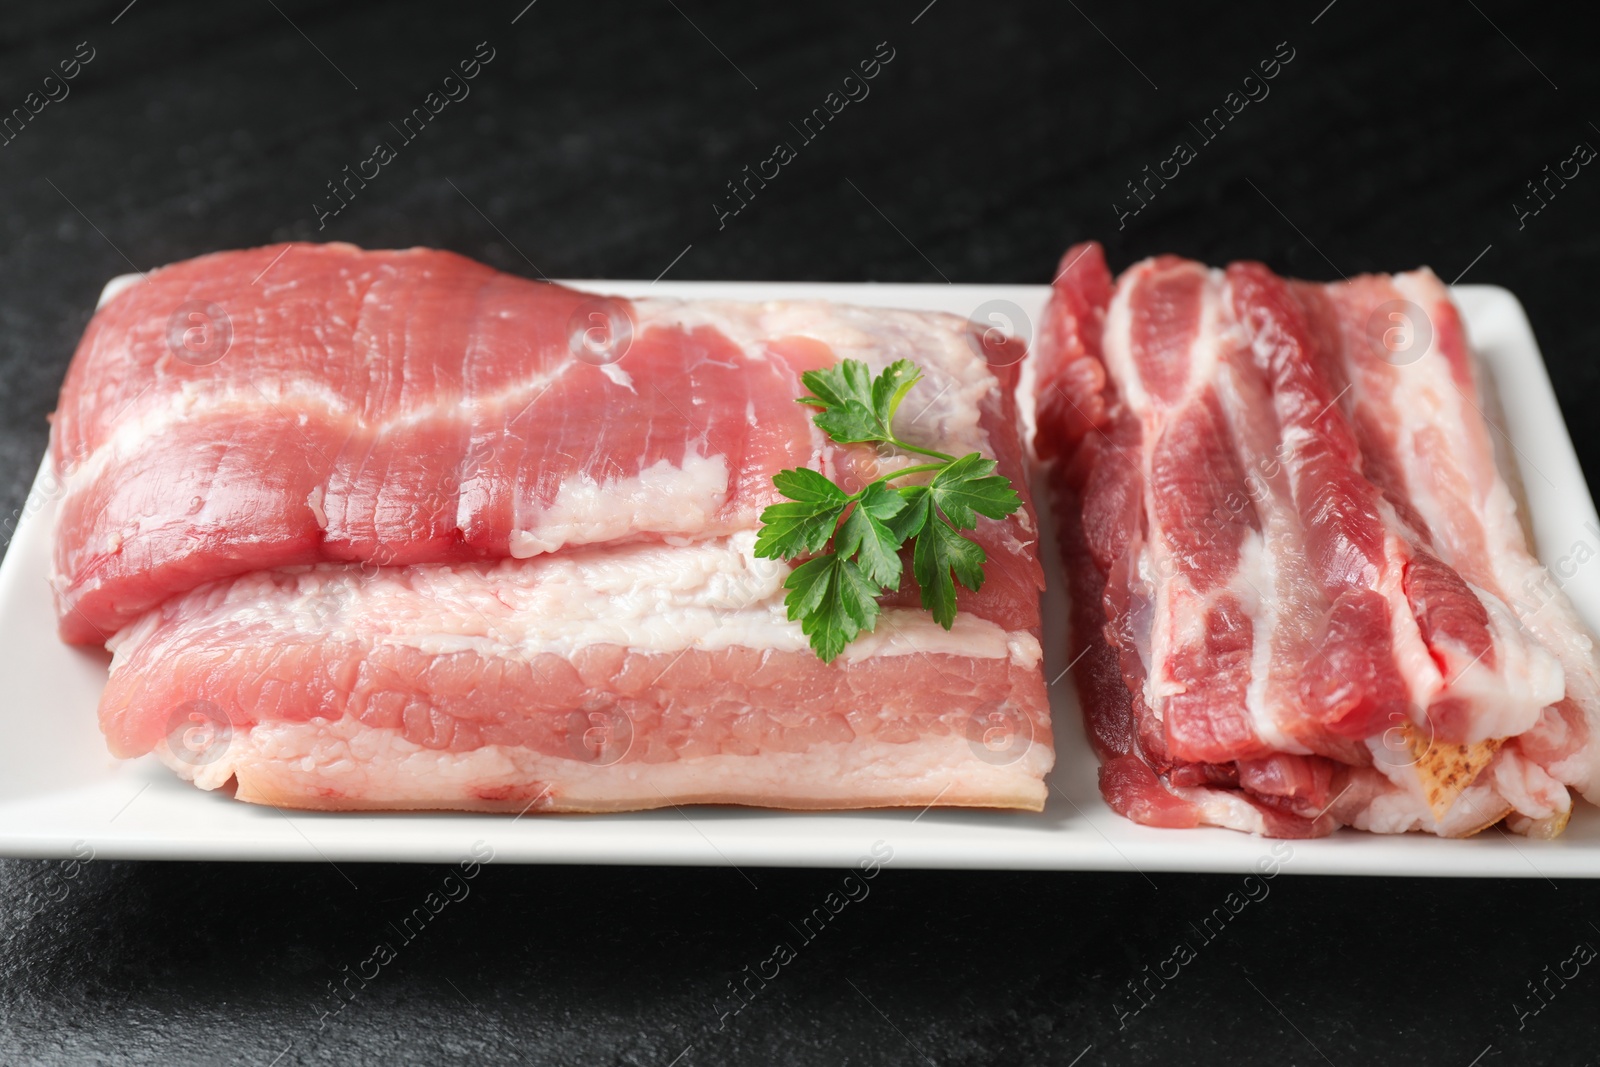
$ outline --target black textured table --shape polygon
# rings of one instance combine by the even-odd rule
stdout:
[[[1017,10],[974,0],[776,7],[695,0],[481,4],[107,1],[38,4],[0,18],[0,515],[15,514],[46,444],[46,415],[101,284],[110,276],[215,250],[293,238],[448,247],[517,273],[558,277],[1044,282],[1069,241],[1102,237],[1116,266],[1165,250],[1219,262],[1247,256],[1310,278],[1431,264],[1444,278],[1507,285],[1526,305],[1587,468],[1596,468],[1598,173],[1570,161],[1580,141],[1600,146],[1591,37],[1563,11],[1506,3],[1173,4],[1158,12],[1096,0]],[[351,885],[327,864],[125,863],[0,862],[0,1063],[876,1063],[1583,1064],[1600,1040],[1600,972],[1570,963],[1581,942],[1600,943],[1600,883],[1282,877],[1213,938],[1194,931],[1240,884],[1229,877],[890,871],[768,983],[730,993],[838,882],[839,872],[729,869],[491,868],[351,999],[334,991],[447,872],[433,867],[354,866]],[[1182,941],[1199,946],[1175,978],[1132,992]],[[435,116],[403,125],[432,91],[450,96]],[[736,198],[747,168],[773,176]],[[376,176],[331,193],[349,169]],[[476,77],[446,84],[465,59]]]

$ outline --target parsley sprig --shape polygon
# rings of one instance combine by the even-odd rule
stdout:
[[[994,474],[996,463],[976,452],[958,457],[900,440],[892,424],[900,404],[923,375],[910,360],[896,361],[874,377],[865,363],[846,359],[833,367],[802,373],[802,383],[811,392],[796,402],[820,409],[812,421],[837,444],[881,444],[931,460],[899,469],[850,494],[817,471],[804,468],[780,471],[772,481],[785,500],[764,509],[754,551],[762,558],[812,557],[795,567],[785,582],[788,618],[799,621],[817,656],[830,663],[859,633],[873,630],[880,612],[878,598],[899,588],[903,570],[900,550],[910,543],[912,572],[920,589],[922,606],[948,631],[957,613],[955,581],[975,592],[983,584],[986,552],[960,531],[976,529],[979,516],[999,520],[1019,510],[1022,501],[1006,477]],[[894,486],[891,481],[932,473],[925,483]]]

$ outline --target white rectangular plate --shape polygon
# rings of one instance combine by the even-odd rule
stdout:
[[[1110,812],[1097,793],[1095,760],[1085,740],[1069,677],[1051,685],[1058,755],[1049,805],[1041,814],[932,809],[810,814],[704,807],[626,814],[510,817],[457,814],[315,814],[248,805],[183,784],[149,757],[122,763],[108,756],[95,717],[109,657],[59,643],[47,580],[50,480],[37,481],[0,572],[0,856],[66,857],[92,848],[98,857],[181,859],[446,862],[463,857],[479,840],[492,845],[497,862],[808,866],[851,866],[881,840],[891,846],[896,867],[1244,872],[1269,853],[1274,843],[1224,830],[1163,830],[1138,826]],[[1476,348],[1496,381],[1545,563],[1570,559],[1577,544],[1600,547],[1595,510],[1525,315],[1513,295],[1496,287],[1468,286],[1454,290]],[[1465,841],[1341,831],[1328,839],[1293,842],[1284,870],[1307,873],[1485,876],[1600,877],[1600,812],[1581,803],[1564,837],[1552,842],[1524,840],[1493,830]],[[1038,323],[1047,287],[741,283],[635,283],[596,281],[571,283],[582,288],[621,294],[755,300],[823,299],[865,305],[940,310],[969,315],[990,301],[1009,301]],[[1064,602],[1053,542],[1042,547],[1052,588],[1046,603],[1046,678],[1065,671]],[[1580,566],[1564,586],[1591,626],[1600,615],[1600,567]]]

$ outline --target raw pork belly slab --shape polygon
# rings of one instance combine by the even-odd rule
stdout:
[[[913,460],[829,442],[811,423],[799,374],[849,357],[879,368],[911,358],[927,376],[896,428],[905,441],[992,456],[1015,485],[1025,485],[1015,393],[1018,352],[997,360],[960,317],[807,303],[738,304],[604,298],[509,276],[447,252],[301,244],[207,256],[161,269],[110,296],[90,324],[66,379],[51,439],[61,486],[52,577],[63,638],[115,651],[100,721],[114,755],[156,754],[182,777],[246,800],[301,808],[606,811],[705,801],[802,808],[930,804],[1042,808],[1053,749],[1040,665],[1037,536],[1032,506],[973,531],[990,558],[981,592],[961,591],[955,629],[945,632],[919,606],[911,582],[888,598],[879,624],[830,665],[819,661],[782,605],[788,565],[754,557],[755,532],[780,468],[813,467],[851,488]]]
[[[1040,343],[1037,450],[1048,459],[1071,592],[1074,671],[1107,802],[1126,817],[1155,826],[1218,825],[1275,836],[1319,836],[1339,827],[1466,836],[1499,822],[1536,837],[1559,834],[1571,810],[1570,789],[1600,800],[1600,678],[1591,635],[1532,555],[1484,413],[1490,405],[1447,290],[1429,270],[1321,284],[1284,280],[1254,262],[1216,270],[1171,256],[1142,261],[1113,281],[1099,245],[1072,248],[1055,285]]]

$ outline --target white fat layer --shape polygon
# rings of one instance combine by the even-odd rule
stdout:
[[[327,514],[323,505],[326,490],[321,486],[315,486],[308,494],[306,504],[312,512],[320,529],[326,530],[328,526]]]
[[[600,480],[585,472],[572,475],[562,482],[552,503],[540,511],[534,528],[510,533],[510,555],[517,560],[556,551],[564,546],[592,544],[624,538],[638,530],[691,536],[704,531],[729,497],[729,469],[724,455],[703,456],[691,447],[678,467],[663,459],[635,475]]]
[[[1275,751],[1309,755],[1311,750],[1288,735],[1280,724],[1279,715],[1291,715],[1294,709],[1276,709],[1269,694],[1269,684],[1272,680],[1278,617],[1273,604],[1278,583],[1274,555],[1268,551],[1263,535],[1251,529],[1242,542],[1238,570],[1231,580],[1230,588],[1252,620],[1251,674],[1246,693],[1246,707],[1256,734]]]
[[[1465,665],[1449,681],[1450,694],[1471,700],[1478,709],[1472,719],[1472,728],[1462,740],[1467,743],[1521,734],[1538,723],[1544,708],[1560,700],[1566,691],[1565,673],[1558,659],[1537,642],[1530,641],[1511,609],[1488,591],[1468,585],[1487,611],[1495,665],[1491,668],[1478,659]]]
[[[1222,357],[1226,349],[1222,337],[1222,325],[1226,317],[1222,299],[1222,288],[1226,277],[1221,270],[1212,269],[1205,271],[1205,283],[1201,291],[1201,318],[1187,364],[1190,370],[1186,392],[1192,396],[1217,378]]]
[[[808,338],[826,345],[837,359],[862,360],[876,373],[900,358],[914,361],[922,370],[925,378],[906,398],[895,419],[895,432],[904,440],[958,455],[976,451],[993,456],[988,436],[980,424],[980,402],[1000,387],[997,379],[988,366],[966,320],[951,314],[854,307],[820,301],[735,302],[640,299],[633,304],[641,333],[654,325],[692,330],[708,326],[736,344],[747,361],[766,361],[770,343],[786,338]]]
[[[1201,812],[1200,819],[1203,824],[1216,826],[1259,835],[1265,835],[1267,828],[1265,819],[1260,810],[1246,800],[1237,791],[1213,789],[1200,787],[1168,787],[1172,793],[1198,806]]]
[[[1403,733],[1396,727],[1363,742],[1372,756],[1373,766],[1391,787],[1374,800],[1374,805],[1390,819],[1402,812],[1409,818],[1415,817],[1422,820],[1421,824],[1400,826],[1393,830],[1381,830],[1377,832],[1405,832],[1413,828],[1433,829],[1435,820],[1427,800],[1424,785],[1416,768],[1417,761],[1406,744],[1401,741]]]
[[[127,274],[114,277],[103,288],[96,305],[97,310],[129,288],[143,280],[143,276],[136,274]]]
[[[604,547],[486,565],[417,565],[375,569],[338,563],[253,573],[191,593],[125,629],[111,643],[120,663],[134,647],[161,632],[157,622],[167,612],[223,614],[232,624],[300,635],[364,636],[438,655],[461,651],[525,660],[546,652],[569,658],[585,647],[608,644],[650,654],[743,647],[765,650],[807,652],[810,642],[783,605],[789,566],[753,555],[755,532],[678,546],[650,543]],[[873,657],[943,654],[982,659],[1003,659],[1030,670],[1041,658],[1039,642],[1030,631],[1010,631],[970,613],[960,614],[948,632],[920,608],[886,607],[874,628],[846,646],[842,659],[849,663]]]
[[[1463,792],[1442,821],[1436,821],[1425,801],[1405,788],[1397,787],[1380,791],[1355,811],[1341,811],[1341,820],[1356,829],[1378,833],[1402,833],[1420,831],[1447,837],[1465,836],[1484,828],[1514,808],[1496,789],[1491,782],[1485,782],[1482,777]]]
[[[353,409],[345,399],[322,383],[312,379],[281,378],[261,381],[256,387],[224,388],[202,380],[185,380],[172,392],[152,388],[136,395],[122,412],[110,434],[86,457],[65,457],[65,492],[74,493],[91,486],[106,470],[134,456],[148,441],[159,439],[178,426],[213,414],[257,410],[264,399],[286,413],[294,413],[303,426],[311,412],[322,418],[350,418]]]
[[[1577,704],[1588,724],[1587,738],[1568,756],[1550,767],[1564,782],[1578,789],[1589,800],[1600,804],[1600,667],[1597,662],[1594,638],[1551,572],[1528,553],[1509,488],[1502,482],[1495,486],[1490,504],[1485,507],[1486,527],[1496,576],[1522,629],[1533,636],[1559,665],[1565,697]]]
[[[1143,387],[1141,378],[1134,363],[1131,348],[1131,330],[1132,318],[1129,293],[1133,290],[1130,281],[1143,264],[1130,268],[1116,288],[1105,315],[1102,342],[1102,356],[1111,377],[1115,381],[1120,399],[1132,411],[1141,415],[1149,409],[1150,399]]]
[[[1302,529],[1290,495],[1274,425],[1260,425],[1259,412],[1271,403],[1249,360],[1247,337],[1237,323],[1214,317],[1209,321],[1217,331],[1215,346],[1227,354],[1218,364],[1215,384],[1244,478],[1244,498],[1234,519],[1240,521],[1253,509],[1261,530],[1247,529],[1241,545],[1239,565],[1228,586],[1252,620],[1252,649],[1246,707],[1257,735],[1278,751],[1308,755],[1311,749],[1290,737],[1288,726],[1304,726],[1298,687],[1286,676],[1301,669],[1306,622],[1301,607],[1319,595],[1308,573]],[[1225,282],[1213,275],[1208,290],[1208,306],[1220,307]]]
[[[174,391],[150,388],[132,398],[105,439],[89,456],[67,461],[66,489],[71,494],[91,485],[109,468],[136,456],[149,440],[159,439],[178,426],[198,419],[242,413],[247,417],[259,411],[263,402],[304,426],[311,418],[347,422],[351,432],[366,421],[350,400],[315,377],[291,375],[258,378],[244,384],[221,384],[202,379],[184,379]],[[468,398],[453,393],[432,403],[412,406],[386,416],[376,427],[397,428],[429,420],[455,410],[505,411],[509,416],[523,410],[550,388],[568,364],[562,364],[548,373],[533,375],[498,391]]]
[[[231,740],[221,759],[201,766],[173,756],[162,738],[155,754],[181,777],[204,789],[217,789],[238,775],[241,800],[281,803],[293,797],[314,803],[331,790],[354,807],[486,807],[481,798],[497,791],[548,787],[530,807],[536,811],[645,809],[670,803],[717,802],[815,807],[896,804],[924,807],[930,803],[1040,807],[1046,795],[1043,779],[1055,760],[1050,745],[1032,744],[1015,761],[998,764],[977,757],[965,735],[925,736],[913,743],[897,744],[865,738],[815,744],[800,752],[763,752],[753,756],[728,754],[650,761],[625,756],[613,764],[561,758],[518,747],[495,745],[459,752],[428,749],[406,739],[400,730],[375,727],[348,717],[333,721],[259,724]]]
[[[1514,751],[1509,751],[1496,761],[1492,769],[1493,783],[1497,791],[1519,814],[1535,820],[1546,819],[1558,813],[1565,813],[1571,811],[1571,798],[1566,788],[1542,768]]]
[[[637,390],[634,386],[632,376],[617,363],[600,364],[600,370],[612,383],[637,394]]]
[[[1175,690],[1163,672],[1168,659],[1166,650],[1171,647],[1173,622],[1168,616],[1159,597],[1166,584],[1159,575],[1152,546],[1147,541],[1142,544],[1136,560],[1137,586],[1131,592],[1131,604],[1141,604],[1141,618],[1148,621],[1148,627],[1136,624],[1133,628],[1134,640],[1144,668],[1144,698],[1146,706],[1158,720],[1165,721],[1164,700]]]

